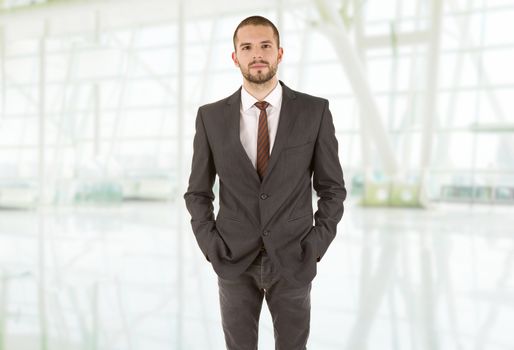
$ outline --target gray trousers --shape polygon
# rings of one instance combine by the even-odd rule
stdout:
[[[266,252],[262,250],[260,255],[244,273],[235,280],[230,280],[218,278],[221,315],[227,350],[256,350],[258,346],[258,333],[259,319],[264,296],[273,320],[275,343],[275,350],[305,350],[309,334],[310,324],[310,299],[311,283],[299,288],[290,286],[275,270]]]

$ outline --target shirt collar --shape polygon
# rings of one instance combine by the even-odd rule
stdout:
[[[276,87],[266,96],[264,100],[269,103],[270,106],[275,107],[280,106],[282,99],[282,85],[278,81]],[[247,91],[243,86],[241,90],[241,101],[242,107],[245,112],[251,108],[258,100]]]

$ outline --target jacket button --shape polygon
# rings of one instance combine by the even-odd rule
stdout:
[[[271,233],[270,232],[269,230],[265,230],[263,233],[263,236],[267,236]]]
[[[268,198],[269,197],[266,193],[262,193],[260,196],[261,199],[264,200]]]

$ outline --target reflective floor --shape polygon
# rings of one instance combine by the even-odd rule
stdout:
[[[216,277],[197,247],[190,229],[188,215],[181,200],[175,203],[134,203],[118,206],[54,209],[37,212],[0,210],[0,350],[137,350],[189,350],[224,349],[224,344],[218,307]],[[346,349],[350,350],[483,349],[514,349],[514,208],[503,206],[438,205],[429,210],[385,209],[364,209],[352,204],[350,198],[338,235],[320,264],[312,291],[312,318],[309,350]],[[260,349],[273,349],[273,332],[268,309],[264,306],[261,318]]]

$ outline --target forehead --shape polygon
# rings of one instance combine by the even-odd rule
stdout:
[[[238,43],[245,42],[259,42],[267,40],[272,40],[270,41],[276,42],[272,27],[261,25],[247,25],[242,27],[237,31],[237,35],[236,39]]]

